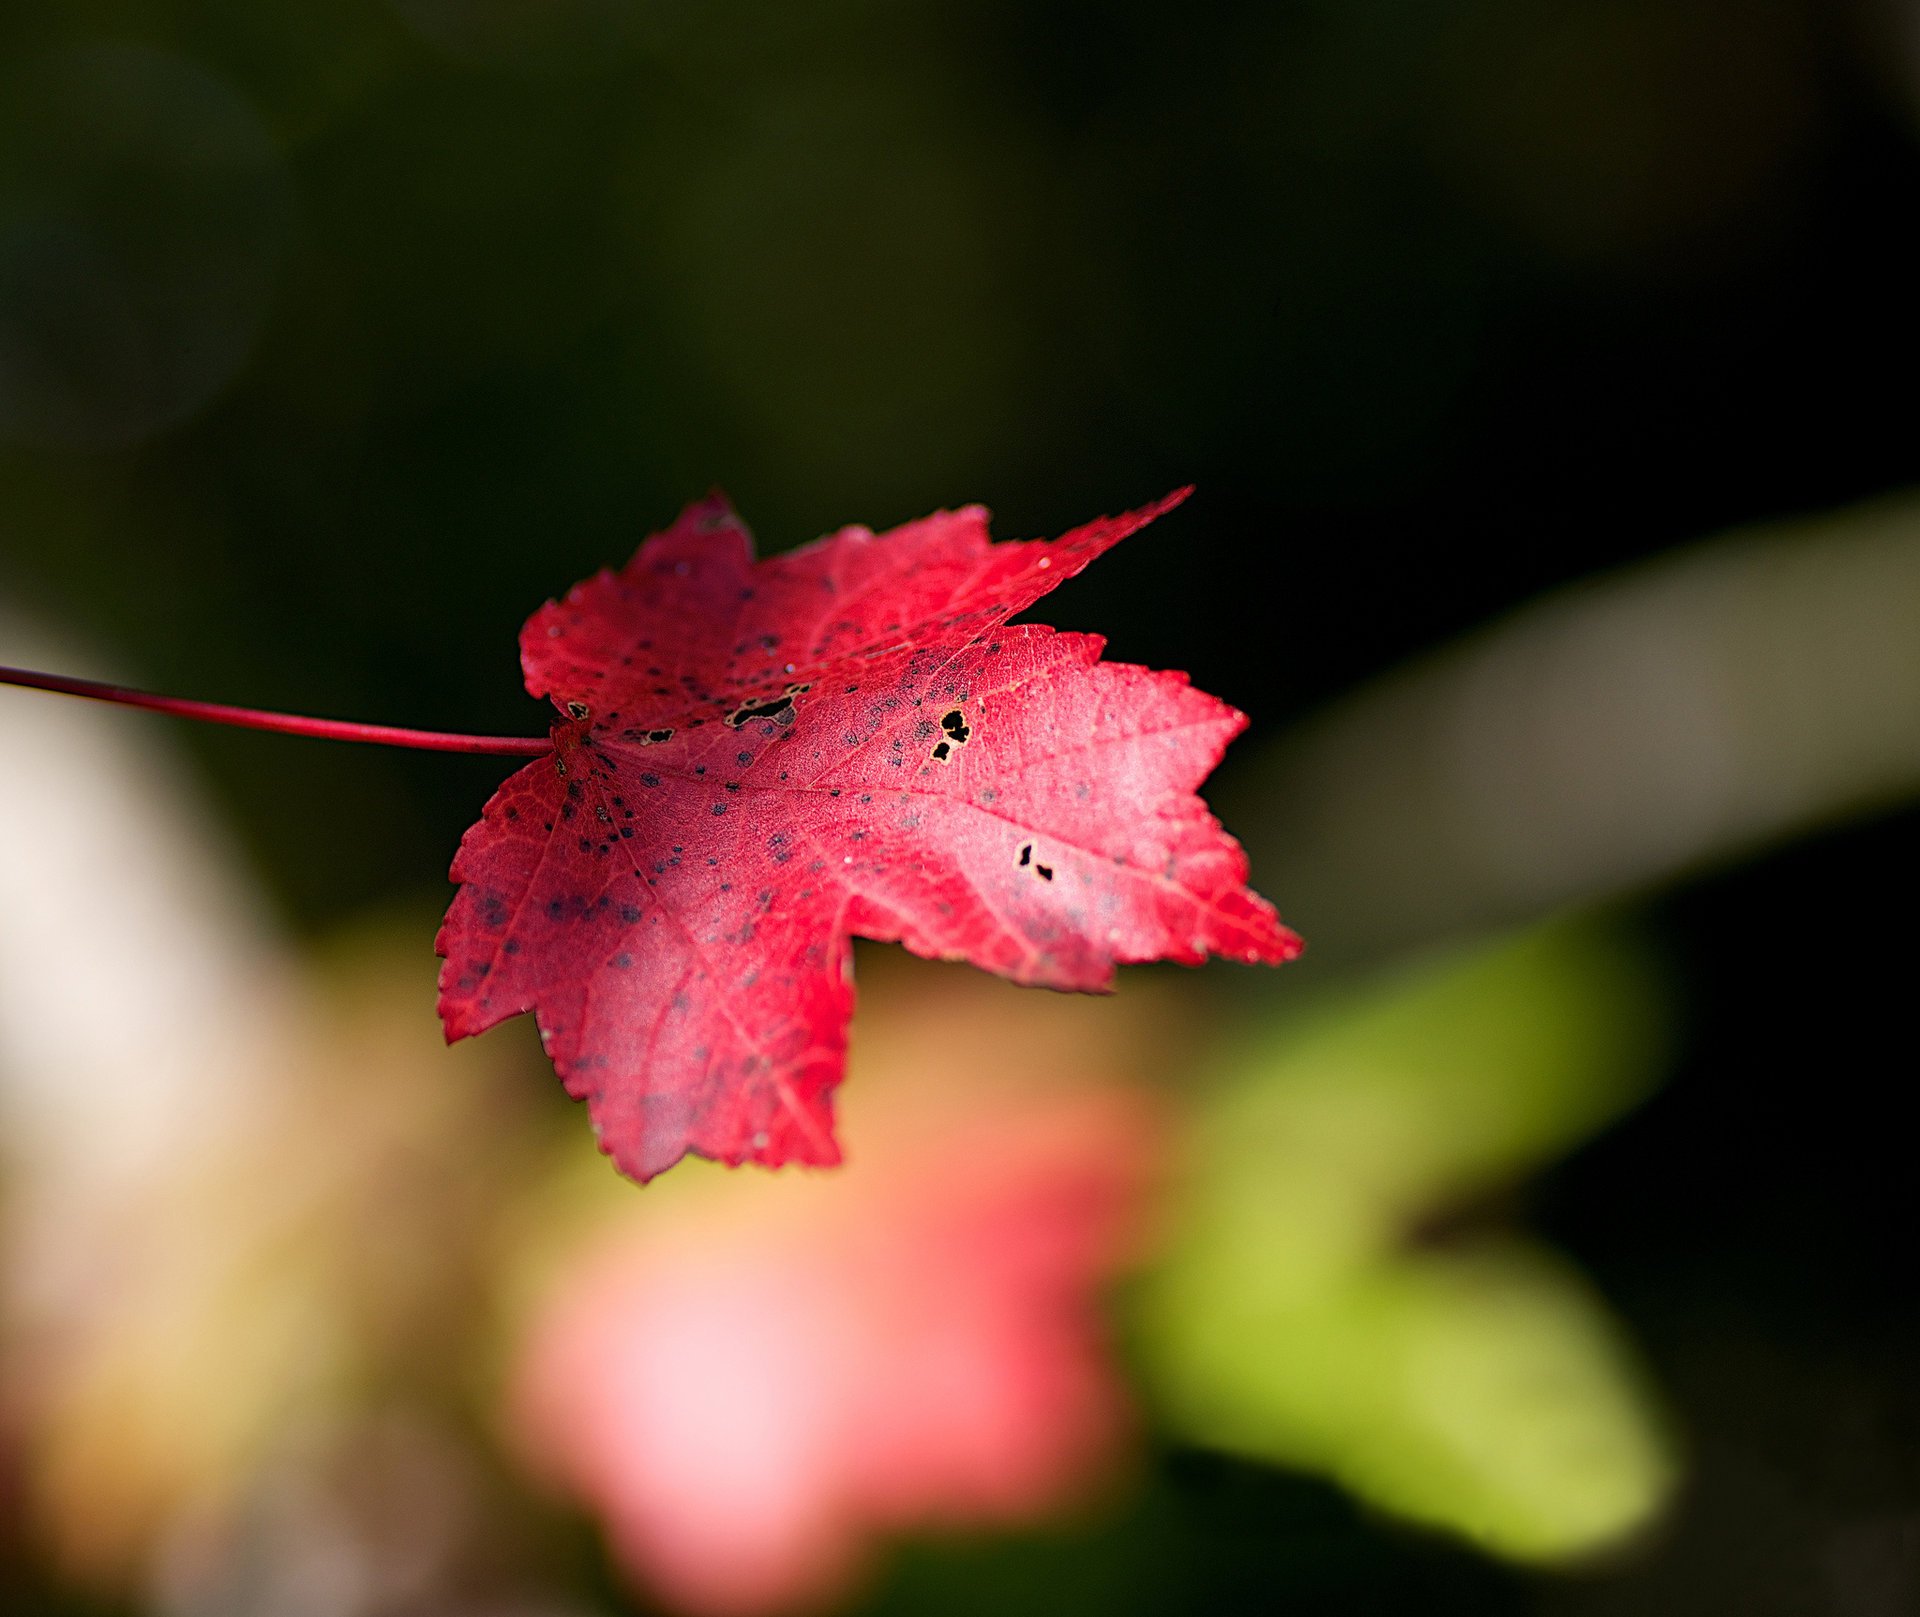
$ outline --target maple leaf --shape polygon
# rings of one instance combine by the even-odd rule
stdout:
[[[1186,496],[1184,491],[1133,514],[1091,523],[1051,542],[990,542],[984,508],[943,512],[880,534],[857,526],[756,564],[748,532],[719,495],[693,505],[618,572],[604,571],[533,614],[520,635],[527,688],[559,708],[551,752],[510,777],[463,838],[451,875],[460,886],[438,938],[441,1016],[450,1041],[530,1010],[567,1091],[586,1102],[602,1146],[625,1173],[644,1181],[692,1152],[730,1163],[838,1162],[831,1110],[852,1008],[851,937],[898,942],[923,957],[965,960],[1021,983],[1088,992],[1108,988],[1116,961],[1287,960],[1300,944],[1246,883],[1246,859],[1194,791],[1246,719],[1175,674],[1101,661],[1102,638],[1005,621]]]

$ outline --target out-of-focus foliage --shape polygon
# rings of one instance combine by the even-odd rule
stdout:
[[[471,1352],[489,1279],[486,1236],[542,1138],[530,1088],[518,1082],[525,1044],[451,1052],[417,1013],[433,972],[419,951],[420,917],[338,940],[335,961],[321,968],[311,1015],[288,1026],[277,1070],[255,1074],[274,1090],[247,1133],[187,1146],[159,1179],[127,1188],[142,1231],[142,1265],[62,1331],[34,1386],[35,1505],[71,1565],[110,1585],[138,1573],[155,1546],[191,1529],[221,1540],[239,1531],[252,1492],[292,1446],[357,1425],[384,1402],[437,1398],[449,1367]]]
[[[1024,1525],[1103,1492],[1129,1449],[1131,1410],[1099,1318],[1102,1287],[1140,1252],[1163,1137],[1157,1109],[1122,1080],[1163,1038],[1146,1018],[1163,998],[1149,993],[1097,1004],[1022,992],[946,968],[875,960],[843,1104],[844,1169],[759,1176],[691,1165],[637,1195],[569,1152],[557,1187],[565,1199],[528,1220],[519,1268],[527,1300],[512,1401],[519,1442],[535,1466],[597,1513],[628,1575],[680,1610],[714,1614],[775,1612],[832,1603],[860,1584],[883,1534]]]
[[[1144,1348],[1176,1429],[1209,1446],[1327,1472],[1379,1505],[1527,1559],[1558,1559],[1605,1547],[1644,1522],[1671,1488],[1673,1459],[1618,1328],[1574,1269],[1518,1236],[1448,1223],[1589,1135],[1648,1093],[1662,1049],[1660,999],[1647,965],[1616,937],[1562,925],[1460,953],[1290,1017],[1232,1060],[1192,1132],[1186,1196],[1173,1246],[1142,1291]]]
[[[314,1611],[368,1617],[416,1597],[532,1580],[514,1513],[502,1512],[486,1456],[463,1429],[462,1405],[492,1286],[489,1239],[545,1145],[536,1055],[523,1038],[451,1052],[421,1008],[432,997],[431,908],[345,930],[322,959],[292,948],[269,920],[206,806],[194,800],[138,716],[103,708],[22,706],[13,690],[0,695],[0,723],[35,762],[0,798],[0,1119],[6,1123],[0,1206],[0,1428],[14,1480],[4,1522],[63,1581],[102,1597],[150,1600],[180,1617],[240,1611]],[[9,619],[14,645],[40,638]]]
[[[1381,958],[1464,927],[1508,924],[1565,906],[1636,894],[1834,821],[1909,800],[1920,788],[1920,499],[1909,493],[1823,517],[1727,534],[1659,560],[1556,593],[1434,656],[1386,676],[1290,734],[1243,780],[1240,803],[1255,858],[1325,959]]]

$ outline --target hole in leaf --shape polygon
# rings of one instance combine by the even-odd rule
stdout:
[[[766,718],[782,724],[793,722],[793,691],[776,698],[758,699],[744,702],[725,718],[724,723],[736,729],[752,718]]]

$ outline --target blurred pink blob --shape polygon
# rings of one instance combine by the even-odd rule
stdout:
[[[669,1202],[646,1195],[566,1266],[536,1322],[520,1361],[513,1412],[525,1446],[542,1467],[604,1517],[615,1553],[630,1572],[683,1610],[711,1614],[757,1613],[829,1602],[857,1577],[873,1537],[893,1528],[1021,1523],[1074,1498],[1123,1454],[1130,1423],[1124,1393],[1104,1345],[1097,1291],[1136,1247],[1155,1140],[1154,1117],[1136,1094],[1112,1088],[1048,1092],[997,1084],[893,1086],[849,1120],[850,1165],[831,1176],[738,1177]]]

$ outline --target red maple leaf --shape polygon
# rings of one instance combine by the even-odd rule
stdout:
[[[625,1173],[645,1181],[691,1151],[729,1163],[837,1162],[830,1094],[841,1075],[852,1000],[851,937],[899,942],[924,957],[964,960],[1022,983],[1092,992],[1109,986],[1116,961],[1286,960],[1300,944],[1246,883],[1246,858],[1194,792],[1246,718],[1174,674],[1101,661],[1102,639],[1005,621],[1181,499],[1182,494],[1048,542],[991,544],[983,508],[941,513],[881,534],[852,526],[795,552],[756,563],[748,533],[722,498],[695,503],[619,572],[603,572],[533,614],[520,636],[527,687],[559,708],[551,752],[510,777],[463,838],[451,875],[460,886],[440,934],[440,1012],[450,1041],[530,1010],[568,1092],[586,1101],[602,1146]]]

